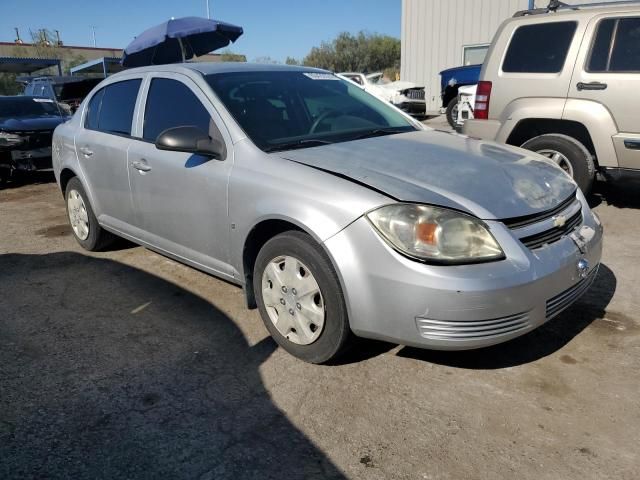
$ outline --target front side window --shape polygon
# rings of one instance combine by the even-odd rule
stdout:
[[[310,147],[326,143],[333,143],[380,135],[416,130],[409,120],[386,104],[358,87],[329,73],[294,71],[231,72],[208,75],[206,79],[218,97],[252,141],[264,151],[271,151]]]
[[[162,78],[154,78],[151,83],[147,97],[144,120],[143,137],[146,141],[155,142],[160,133],[167,129],[182,126],[194,126],[212,135],[211,128],[214,127],[210,114],[191,89],[181,82],[175,80]]]
[[[597,30],[587,68],[588,72],[640,72],[640,18],[612,18],[601,21]]]
[[[141,79],[132,79],[110,84],[105,87],[94,95],[89,103],[85,124],[86,128],[119,135],[131,135],[131,131],[136,100],[141,82]]]
[[[502,67],[502,72],[515,73],[558,73],[562,71],[567,55],[577,27],[576,22],[554,22],[522,26],[516,29],[509,45]]]

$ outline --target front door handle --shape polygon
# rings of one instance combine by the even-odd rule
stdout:
[[[640,140],[624,140],[624,144],[626,149],[633,150],[640,150]]]
[[[131,165],[133,167],[141,172],[147,172],[151,170],[153,168],[146,162],[147,161],[143,159],[141,160],[132,162]]]
[[[82,147],[78,150],[87,158],[92,156],[94,152],[87,147]]]
[[[606,90],[608,86],[606,83],[597,82],[593,82],[587,83],[579,82],[576,86],[578,91],[589,90],[596,90],[600,91],[602,90]]]

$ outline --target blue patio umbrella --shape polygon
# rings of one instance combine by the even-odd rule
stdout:
[[[219,21],[196,17],[184,17],[171,20],[150,28],[139,35],[125,48],[122,63],[124,67],[133,67],[183,62],[188,59],[205,54],[228,45],[236,40],[244,33],[242,27]]]

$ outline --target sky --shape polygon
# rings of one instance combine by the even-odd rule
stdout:
[[[400,37],[401,0],[209,0],[211,17],[242,26],[245,34],[229,47],[235,52],[245,54],[249,61],[266,56],[282,62],[288,55],[300,59],[322,41],[329,41],[342,31],[355,33],[361,30]],[[19,27],[22,40],[30,40],[29,29],[35,31],[42,28],[59,31],[65,45],[92,46],[91,27],[95,25],[96,43],[99,47],[123,48],[137,35],[149,27],[174,17],[191,16],[206,16],[206,0],[0,0],[0,41],[11,41],[15,39],[14,27]]]

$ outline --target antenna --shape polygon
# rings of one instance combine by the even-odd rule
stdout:
[[[92,42],[94,49],[96,46],[96,35],[95,31],[96,27],[92,25],[91,27],[92,37]]]
[[[209,0],[205,0],[206,6],[206,11],[207,19],[210,19],[210,11]]]
[[[20,37],[19,31],[18,27],[14,27],[14,28],[16,35],[15,43],[18,44],[22,44],[23,42],[21,38]]]
[[[56,35],[56,45],[58,46],[62,46],[63,44],[63,42],[61,40],[60,35],[58,30],[54,30],[54,31]]]

